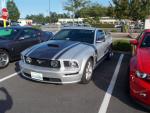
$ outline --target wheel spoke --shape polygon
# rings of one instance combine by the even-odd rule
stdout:
[[[86,73],[85,76],[86,74],[86,79],[89,80],[91,78],[92,74],[92,66],[91,62],[88,62],[87,65],[86,69]]]
[[[9,61],[9,57],[8,56],[6,53],[1,52],[0,55],[0,67],[3,67],[7,65]]]
[[[2,63],[3,62],[7,62],[7,59],[3,59]]]

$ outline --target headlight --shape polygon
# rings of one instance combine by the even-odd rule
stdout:
[[[148,76],[148,74],[140,72],[141,71],[136,71],[136,75],[140,78],[146,79]]]
[[[29,64],[33,61],[32,60],[30,57],[26,57],[25,61],[27,61],[25,62]]]
[[[78,61],[64,61],[64,67],[67,68],[79,68],[79,66],[77,62]]]
[[[50,66],[53,68],[60,68],[60,62],[56,60],[52,60],[51,62],[50,60]]]

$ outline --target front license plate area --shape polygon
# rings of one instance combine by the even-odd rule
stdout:
[[[43,74],[42,73],[32,72],[31,73],[31,78],[38,80],[41,80],[42,82],[43,78]]]

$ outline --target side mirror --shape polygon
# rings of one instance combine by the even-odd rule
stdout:
[[[96,40],[96,43],[100,43],[105,42],[105,38],[98,40]]]
[[[108,32],[108,35],[111,35],[111,32]]]
[[[26,35],[27,36],[23,36],[18,39],[21,40],[22,40],[30,38],[30,36]]]
[[[25,38],[24,37],[20,37],[19,40],[24,40]]]
[[[138,42],[135,38],[134,40],[130,40],[130,43],[134,45],[138,45]]]

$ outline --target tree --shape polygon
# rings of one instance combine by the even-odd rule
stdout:
[[[50,18],[51,22],[54,23],[58,22],[58,16],[56,12],[51,12],[50,15],[51,15]]]
[[[115,5],[114,9],[115,15],[116,18],[123,19],[128,19],[129,15],[129,0],[112,0],[114,5]]]
[[[9,15],[9,19],[14,20],[12,21],[17,21],[20,17],[20,13],[14,1],[11,0],[7,2],[7,7]]]
[[[51,21],[53,23],[59,22],[58,21],[58,19],[61,18],[69,18],[67,14],[63,13],[65,14],[58,14],[55,12],[50,12],[50,16],[46,16],[46,18],[43,14],[33,15],[28,15],[27,14],[26,19],[32,19],[33,21],[34,22],[42,24],[43,23],[49,23]]]
[[[114,8],[111,2],[109,0],[109,6],[107,8],[107,14],[106,15],[110,17],[115,17]]]
[[[97,17],[108,16],[106,15],[107,13],[107,8],[100,5],[101,4],[95,3],[91,5],[91,6],[83,8],[82,9],[78,11],[80,17],[86,18],[87,17],[95,17],[93,18]]]
[[[32,19],[34,21],[32,22],[41,23],[39,24],[45,23],[45,18],[43,14],[40,14],[36,15],[29,15],[31,16],[27,15],[26,18],[27,19]]]
[[[110,7],[112,11],[111,10],[111,14],[115,16],[116,18],[123,19],[131,19],[135,21],[138,20],[144,20],[146,16],[148,16],[150,13],[150,0],[112,0],[113,4],[112,3]]]
[[[98,3],[91,3],[90,6],[86,7],[83,8],[78,11],[77,13],[79,16],[80,17],[85,18],[84,21],[89,23],[90,24],[98,24],[100,21],[99,22],[100,18],[100,17],[105,16],[107,16],[107,7],[105,7],[101,5]]]
[[[74,17],[78,11],[82,8],[87,6],[88,5],[90,1],[88,0],[68,0],[65,4],[64,9],[68,11],[69,13],[70,11],[73,15]]]

